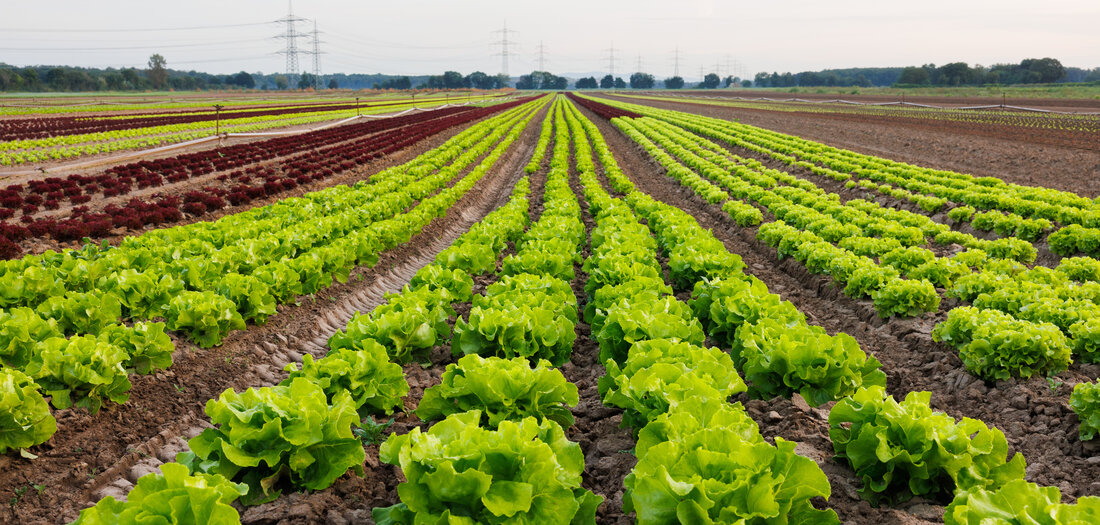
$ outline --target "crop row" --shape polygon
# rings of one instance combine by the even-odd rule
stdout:
[[[759,237],[777,250],[780,257],[793,256],[812,272],[830,274],[853,297],[870,297],[882,317],[914,315],[939,309],[939,287],[945,295],[974,300],[979,295],[955,292],[956,283],[964,288],[977,286],[970,276],[987,268],[1024,269],[1013,258],[1029,262],[1036,256],[1030,245],[1015,238],[976,242],[985,250],[974,248],[950,257],[938,257],[930,250],[920,247],[926,236],[939,242],[963,235],[918,214],[884,208],[858,200],[840,204],[836,195],[827,195],[811,183],[774,170],[745,170],[746,161],[737,164],[724,149],[688,132],[650,119],[615,119],[615,123],[665,165],[668,173],[717,204],[729,195],[706,179],[718,180],[738,198],[747,198],[766,208],[780,220],[760,226]],[[1071,340],[1069,344],[1055,326],[1041,326],[1018,320],[1000,324],[999,337],[994,341],[987,336],[973,346],[967,336],[946,337],[961,350],[968,370],[984,378],[1027,377],[1034,373],[1055,373],[1066,368],[1070,360],[1069,346],[1076,347],[1076,355],[1085,362],[1094,360],[1098,326],[1087,321],[1097,306],[1090,287],[1072,284],[1059,293],[1014,293],[1010,304],[1035,319],[1050,320],[1045,311],[1059,311],[1059,325]],[[1023,280],[1037,279],[1036,286],[1050,284],[1037,271],[1023,274]],[[974,306],[1005,304],[1006,299],[981,298]],[[869,212],[887,220],[871,221],[859,212]],[[1020,287],[999,291],[1008,295]],[[1076,264],[1087,264],[1089,260],[1077,259]],[[791,186],[775,186],[778,180]]]
[[[139,238],[127,238],[120,247],[47,254],[4,263],[5,297],[1,332],[8,337],[2,358],[6,370],[20,369],[40,384],[57,409],[77,404],[94,411],[106,401],[123,402],[128,396],[127,370],[146,372],[170,365],[173,346],[164,332],[165,328],[179,332],[202,347],[216,346],[229,331],[244,329],[246,321],[262,323],[275,312],[275,305],[346,280],[352,266],[375,264],[379,253],[405,242],[449,208],[478,181],[499,158],[534,114],[535,101],[475,126],[413,162],[380,173],[367,184],[339,186],[206,223],[155,231]],[[44,435],[29,424],[3,448],[27,448]],[[486,159],[452,187],[447,185],[483,154]],[[118,324],[124,319],[136,321],[133,327]],[[161,317],[165,322],[145,323]]]
[[[870,295],[881,315],[913,315],[938,309],[936,286],[948,297],[957,297],[974,305],[950,310],[947,320],[937,325],[932,337],[956,347],[967,370],[986,380],[1054,374],[1066,369],[1073,360],[1089,363],[1100,360],[1100,296],[1096,281],[1100,265],[1095,259],[1080,257],[1067,259],[1055,270],[1039,267],[1030,270],[1013,259],[1031,263],[1035,251],[1017,239],[978,240],[917,215],[891,210],[892,219],[917,218],[916,225],[938,243],[956,242],[973,248],[951,257],[937,257],[931,251],[917,246],[861,242],[860,219],[836,212],[844,207],[804,192],[802,203],[809,199],[813,208],[791,208],[783,202],[778,210],[771,194],[761,200],[759,188],[746,190],[743,182],[740,190],[730,186],[736,196],[750,196],[782,220],[760,227],[760,238],[779,250],[780,257],[792,255],[812,272],[830,274],[840,283],[848,283],[845,292],[852,296]],[[1097,383],[1082,383],[1075,391],[1073,407],[1082,421],[1080,432],[1085,440],[1095,436],[1096,403],[1084,401]],[[716,180],[723,180],[724,172],[754,180],[737,165],[689,164]],[[852,256],[829,244],[830,240],[856,253],[856,257],[877,256],[884,265],[876,269],[869,260],[851,270]],[[678,116],[667,120],[691,123],[691,129],[706,129],[713,119]],[[816,187],[787,175],[788,181],[819,192]],[[848,201],[845,207],[858,203],[864,211],[876,206],[858,201]],[[736,138],[720,133],[716,134],[736,145]],[[657,128],[672,129],[668,124],[653,124]],[[633,126],[642,127],[645,119],[634,121]],[[886,232],[887,224],[871,229]],[[767,173],[782,181],[774,169]],[[905,238],[884,232],[883,237]],[[1051,235],[1053,245],[1061,233]],[[904,273],[909,279],[900,279],[897,273]],[[632,125],[620,119],[619,126]],[[913,232],[913,243],[920,238]],[[765,188],[773,183],[765,179]],[[859,249],[874,250],[863,254]]]
[[[503,517],[521,517],[540,523],[563,522],[590,523],[601,498],[579,487],[583,458],[578,446],[565,440],[563,427],[573,423],[565,404],[577,404],[577,390],[544,360],[534,366],[523,356],[508,359],[471,354],[446,368],[442,384],[427,390],[416,412],[425,421],[444,419],[423,433],[418,427],[407,435],[390,437],[379,451],[383,460],[401,466],[407,480],[398,490],[405,502],[373,511],[378,523],[410,523],[421,520],[463,517],[481,522]],[[484,305],[538,305],[547,289],[559,292],[555,277],[520,272],[506,275],[478,298],[471,297],[472,275],[496,270],[495,256],[489,266],[479,258],[461,257],[460,253],[484,253],[483,246],[498,252],[509,239],[527,246],[540,244],[539,231],[550,233],[558,215],[544,213],[545,226],[535,225],[525,236],[527,183],[519,183],[509,204],[485,218],[437,258],[437,262],[422,269],[400,293],[388,297],[386,304],[352,320],[346,329],[330,339],[330,354],[318,361],[306,360],[300,373],[292,364],[290,377],[279,387],[258,390],[259,397],[292,398],[294,393],[275,390],[303,388],[302,377],[331,387],[332,410],[345,410],[348,399],[363,399],[360,415],[390,413],[408,389],[397,364],[384,362],[388,356],[398,362],[426,358],[419,350],[448,341],[447,317],[454,315],[450,302],[480,302]],[[243,427],[243,420],[226,418],[212,408],[208,411],[217,426],[190,441],[193,452],[179,456],[200,477],[207,466],[228,464],[231,458],[208,445],[233,441],[231,429]],[[312,489],[322,488],[333,481],[294,469],[293,462],[279,484],[247,483],[271,471],[247,467],[222,477],[245,480],[242,502],[249,505],[273,499],[284,486]],[[356,451],[323,457],[336,475],[362,466],[362,445],[355,440]],[[290,443],[291,457],[324,447],[341,448],[349,436],[333,435],[312,443]],[[242,398],[253,407],[249,391],[240,397],[229,391],[219,403],[230,403]],[[553,204],[562,193],[551,189],[547,194],[546,211],[562,208]],[[293,413],[276,422],[293,427],[297,414]],[[462,353],[457,332],[451,345],[454,353]],[[556,307],[561,315],[569,316],[567,304]],[[262,404],[279,407],[283,405],[262,398]],[[533,328],[520,323],[512,333]],[[469,461],[454,462],[459,453]],[[366,357],[371,364],[355,366]],[[341,420],[340,429],[354,425]],[[113,500],[96,506],[110,507]],[[564,293],[573,298],[566,283]],[[574,298],[572,317],[577,315]]]
[[[1004,108],[992,108],[982,111],[945,108],[932,108],[905,106],[834,104],[774,101],[705,100],[683,96],[671,97],[664,96],[624,95],[632,98],[740,108],[756,110],[810,114],[855,121],[905,125],[936,129],[946,129],[954,133],[974,134],[1071,147],[1094,147],[1100,143],[1100,116],[1084,114],[1035,113]]]
[[[910,393],[900,405],[885,392],[878,380],[865,381],[831,398],[839,400],[829,415],[830,437],[838,457],[848,463],[863,480],[862,495],[873,503],[897,503],[918,495],[951,502],[945,513],[946,524],[975,523],[991,517],[1024,519],[1025,508],[1006,500],[1016,496],[1029,503],[1034,501],[1044,512],[1070,523],[1078,519],[1086,522],[1100,511],[1100,498],[1081,497],[1075,505],[1060,504],[1058,488],[1042,487],[1024,481],[1024,459],[1019,454],[1006,462],[1007,442],[1002,432],[970,418],[959,421],[929,408],[929,392]],[[745,323],[735,330],[736,341],[728,343],[735,360],[761,347],[772,355],[761,361],[786,372],[785,381],[796,363],[822,363],[814,354],[829,348],[829,344],[803,342],[790,331],[797,322],[778,325],[780,338],[753,346],[753,328]],[[712,318],[745,319],[745,293],[721,300],[712,300],[714,281],[703,279],[695,288],[691,305],[704,318],[698,306],[709,304]],[[1074,404],[1095,409],[1099,392],[1090,385],[1075,396]],[[728,341],[729,330],[707,325],[707,334],[715,341]],[[815,397],[812,390],[800,392],[809,404],[828,400],[830,396]],[[609,176],[614,187],[623,192],[634,191],[629,181],[616,184],[614,176]],[[756,383],[761,374],[743,369],[746,380]],[[661,221],[646,217],[661,240]],[[628,193],[627,202],[648,200]],[[690,247],[707,246],[706,241],[694,240]],[[683,226],[668,229],[683,236]],[[672,252],[668,255],[670,272],[674,268]],[[668,215],[675,216],[683,213],[671,208]],[[1097,417],[1094,413],[1087,421],[1096,424]],[[790,361],[777,359],[778,355],[785,355]],[[655,209],[670,209],[658,203]],[[766,396],[783,392],[765,391]],[[787,311],[800,315],[793,307]],[[858,351],[854,339],[850,344]],[[869,455],[868,450],[881,451]]]
[[[200,111],[183,111],[134,116],[124,115],[46,117],[0,120],[0,141],[12,141],[143,128],[149,128],[199,122],[210,122],[216,116],[226,121],[267,116],[284,116],[302,113],[345,112],[360,109],[413,105],[415,101],[401,101],[358,105],[352,102],[300,105],[260,108],[228,108],[217,113],[206,108]]]
[[[844,182],[847,187],[876,191],[900,200],[911,202],[928,213],[938,212],[950,203],[949,215],[957,222],[969,222],[979,231],[995,231],[1002,236],[1014,236],[1033,242],[1063,224],[1063,228],[1051,235],[1051,249],[1060,255],[1083,253],[1090,256],[1100,256],[1100,206],[1097,202],[1069,192],[1007,183],[994,177],[979,177],[948,171],[930,169],[854,152],[755,127],[708,118],[704,126],[684,126],[691,130],[770,157],[790,165],[803,167],[818,175]],[[663,112],[661,117],[679,125],[685,125],[685,121],[677,119],[675,112]]]
[[[394,152],[447,129],[481,118],[491,113],[513,107],[516,102],[488,108],[411,116],[406,120],[384,121],[358,130],[364,137],[346,131],[310,137],[293,142],[282,139],[270,139],[280,142],[249,144],[115,167],[96,177],[74,175],[64,179],[51,178],[4,190],[4,201],[23,199],[24,214],[36,207],[43,191],[48,196],[73,194],[69,199],[74,204],[87,202],[96,192],[111,197],[127,194],[138,189],[179,182],[220,170],[235,170],[218,176],[220,187],[207,187],[186,193],[182,197],[153,195],[150,199],[132,198],[125,206],[109,205],[97,213],[78,206],[68,219],[24,217],[19,224],[0,223],[0,245],[4,255],[11,257],[19,253],[14,243],[27,239],[50,237],[62,241],[104,237],[114,228],[139,229],[146,225],[176,222],[186,213],[196,216],[285,192],[299,186],[334,176],[354,167]],[[58,207],[57,199],[43,201],[47,207]],[[272,159],[278,159],[275,164],[262,165]]]

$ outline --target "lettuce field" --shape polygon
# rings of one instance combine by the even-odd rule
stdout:
[[[918,163],[892,149],[809,138],[739,121],[774,106],[596,92],[523,95],[495,92],[449,96],[239,100],[213,113],[199,102],[148,102],[117,107],[13,106],[0,113],[0,468],[0,523],[742,524],[747,525],[872,523],[973,525],[1100,524],[1100,197],[1042,181],[1060,177],[1054,169],[1031,180],[952,169],[935,157]],[[1041,141],[1050,120],[1033,116],[842,108],[838,126],[866,117],[908,122],[930,138],[915,153],[955,134],[1019,141],[1021,156],[1042,147],[1088,151],[1096,141],[1096,121],[1066,117]],[[203,142],[226,131],[246,136]]]

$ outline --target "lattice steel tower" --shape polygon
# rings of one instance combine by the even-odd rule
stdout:
[[[306,19],[293,15],[292,8],[292,1],[288,0],[288,15],[284,18],[276,21],[286,24],[286,33],[275,38],[282,38],[286,40],[286,49],[278,52],[286,55],[286,72],[288,79],[288,84],[291,89],[296,88],[297,76],[299,71],[297,38],[305,36],[297,31],[297,22],[305,21]]]
[[[319,32],[317,28],[316,19],[313,20],[312,42],[313,68],[314,89],[318,89],[323,86],[321,68],[320,55],[323,53],[320,49],[320,44],[323,42],[319,40]]]
[[[509,76],[508,63],[508,56],[516,54],[509,50],[509,46],[513,46],[517,43],[509,40],[509,34],[515,34],[516,32],[508,29],[505,20],[502,30],[493,31],[494,35],[498,33],[502,36],[500,42],[494,43],[502,48],[499,53],[495,53],[494,56],[501,56],[502,59],[501,74],[505,76]]]

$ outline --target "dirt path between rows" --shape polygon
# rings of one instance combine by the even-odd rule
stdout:
[[[755,239],[755,228],[739,228],[728,216],[664,174],[664,170],[607,121],[581,109],[600,128],[619,163],[639,189],[690,214],[722,241],[730,252],[740,254],[747,266],[747,271],[765,282],[771,291],[794,303],[811,321],[832,333],[844,331],[857,339],[863,349],[879,358],[888,377],[888,391],[900,400],[908,391],[932,391],[932,406],[957,418],[973,417],[1004,430],[1012,451],[1022,451],[1028,459],[1028,481],[1060,487],[1067,502],[1080,496],[1100,494],[1100,462],[1089,461],[1100,452],[1095,446],[1087,447],[1077,439],[1078,420],[1067,405],[1073,383],[1100,376],[1100,365],[1076,365],[1055,378],[1062,383],[1053,389],[1044,378],[986,384],[965,372],[955,350],[931,340],[930,331],[936,320],[932,317],[884,322],[877,317],[869,301],[855,301],[842,294],[828,277],[811,275],[794,259],[778,260],[773,249]],[[750,400],[743,394],[737,400],[742,401],[766,437],[780,436],[799,443],[798,452],[817,461],[826,473],[834,491],[829,503],[846,523],[942,523],[942,506],[919,498],[895,508],[873,508],[856,494],[861,483],[848,466],[836,461],[828,434],[827,414],[832,404],[810,409],[801,399]]]

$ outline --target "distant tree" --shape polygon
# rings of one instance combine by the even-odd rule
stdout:
[[[625,89],[627,86],[626,82],[620,77],[616,77],[614,81],[614,88],[617,89]]]
[[[297,88],[302,90],[306,89],[313,88],[315,84],[315,78],[312,74],[308,73],[302,73],[299,78],[297,84]]]
[[[495,76],[496,81],[495,84],[494,89],[499,89],[509,87],[511,83],[511,78],[507,75],[502,73]]]
[[[929,73],[925,68],[919,67],[906,67],[899,76],[898,83],[908,85],[926,85],[930,84],[931,78]]]
[[[676,76],[665,79],[663,82],[665,89],[679,89],[683,88],[685,82],[683,78],[679,76]]]
[[[599,83],[595,78],[590,76],[590,77],[581,78],[576,81],[575,86],[578,89],[595,89],[599,87]]]
[[[148,61],[148,69],[147,76],[155,89],[162,89],[166,86],[167,80],[166,60],[161,54],[153,54]]]
[[[630,87],[636,89],[650,89],[654,87],[655,83],[655,79],[652,75],[645,73],[637,72],[630,75]]]
[[[515,85],[516,89],[523,90],[538,89],[538,81],[534,78],[533,74],[525,74],[520,76]]]
[[[713,73],[709,73],[705,75],[702,83],[700,83],[699,87],[707,89],[712,89],[716,88],[720,85],[721,79],[717,74]]]
[[[968,64],[963,62],[956,62],[943,65],[939,69],[939,84],[951,86],[960,86],[969,83],[971,74],[971,70]]]
[[[410,89],[412,84],[410,78],[406,76],[402,76],[400,77],[392,77],[387,79],[380,84],[381,89],[386,89],[405,90]]]
[[[337,79],[335,77],[331,77],[327,85],[327,88],[332,90],[337,89],[339,87]]]
[[[243,71],[230,76],[226,79],[226,83],[232,85],[247,89],[255,88],[255,81],[251,74]]]
[[[289,86],[289,82],[288,78],[284,75],[276,75],[274,78],[275,86],[277,90],[286,90]]]
[[[137,69],[133,68],[127,68],[120,71],[127,89],[142,89],[143,80],[139,74]]]
[[[22,74],[23,78],[24,89],[31,91],[37,91],[41,90],[41,81],[37,70],[30,68],[24,69]]]
[[[442,81],[444,89],[458,89],[470,87],[465,78],[461,73],[454,71],[446,71],[442,76]]]
[[[1039,74],[1037,82],[1042,83],[1052,83],[1060,80],[1066,76],[1066,69],[1059,60],[1052,58],[1044,58],[1040,59],[1026,59],[1021,62],[1020,67],[1030,72]]]
[[[23,77],[12,68],[6,68],[4,69],[0,69],[0,91],[20,91],[23,84]]]
[[[770,76],[765,72],[760,72],[755,75],[754,80],[754,84],[758,87],[765,87],[769,86]]]
[[[741,87],[746,88],[752,87],[753,85],[753,81],[751,80],[746,79],[741,82]]]
[[[48,69],[43,79],[48,89],[56,91],[65,91],[69,88],[68,83],[67,73],[63,68],[57,67]]]
[[[599,88],[604,89],[610,89],[615,87],[615,78],[609,74],[601,79]]]
[[[479,71],[475,71],[466,77],[466,81],[468,85],[477,89],[483,89],[485,90],[498,88],[497,81],[495,77],[490,76],[483,72]]]
[[[723,87],[728,88],[733,84],[737,82],[740,79],[737,79],[733,76],[732,75],[725,77],[723,80]]]

